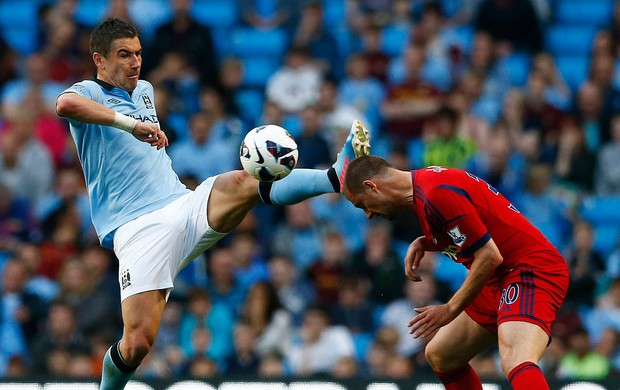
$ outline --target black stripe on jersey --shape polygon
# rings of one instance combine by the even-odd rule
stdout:
[[[461,257],[468,257],[472,255],[479,249],[483,246],[491,239],[491,235],[488,232],[484,235],[473,244],[467,248],[467,249],[460,252]]]
[[[474,202],[473,201],[469,194],[464,189],[450,185],[442,184],[443,185],[438,185],[437,188],[441,188],[449,190],[468,199],[472,204]]]

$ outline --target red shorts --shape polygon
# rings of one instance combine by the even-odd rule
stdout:
[[[557,267],[544,267],[532,268],[528,266],[513,269],[503,277],[491,284],[487,284],[480,293],[464,311],[477,323],[493,333],[497,333],[497,329],[500,324],[507,321],[524,321],[538,325],[551,337],[551,325],[564,299],[568,288],[569,280],[568,267],[563,266]]]

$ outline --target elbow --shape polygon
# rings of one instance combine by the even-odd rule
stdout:
[[[498,252],[497,252],[490,257],[490,261],[494,267],[494,268],[498,268],[503,262],[503,258],[501,254]]]
[[[75,106],[69,94],[62,94],[57,98],[56,103],[56,113],[61,117],[69,117],[73,111]]]

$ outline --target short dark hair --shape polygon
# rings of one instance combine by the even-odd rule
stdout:
[[[369,155],[370,156],[361,156],[351,161],[346,169],[345,182],[344,186],[345,192],[358,193],[363,190],[363,181],[384,175],[387,170],[393,166],[383,158]]]
[[[127,38],[133,38],[138,36],[138,32],[135,26],[123,19],[117,18],[108,18],[95,27],[90,36],[90,48],[91,54],[97,52],[107,57],[111,50],[113,42],[118,39]]]
[[[459,113],[458,115],[457,111],[451,108],[446,106],[442,106],[434,113],[433,117],[436,119],[446,119],[450,122],[453,127],[457,124]]]

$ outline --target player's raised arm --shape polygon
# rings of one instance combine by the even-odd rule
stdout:
[[[164,132],[160,130],[157,124],[140,122],[129,116],[117,112],[93,100],[75,93],[68,92],[62,94],[57,98],[56,109],[58,115],[73,120],[80,122],[115,127],[128,132],[143,142],[147,142],[159,149],[168,145],[168,140]]]

